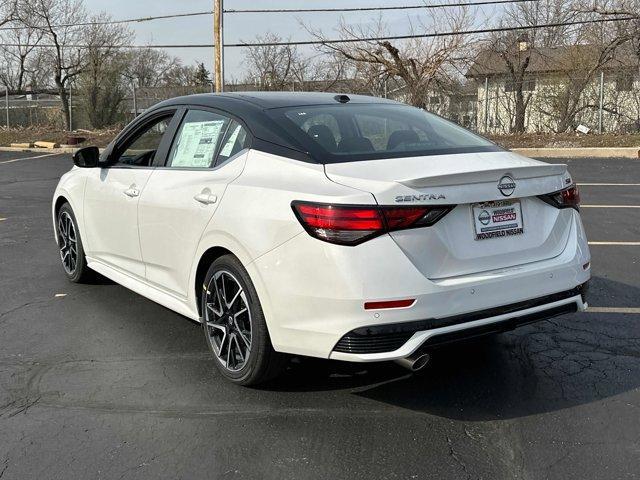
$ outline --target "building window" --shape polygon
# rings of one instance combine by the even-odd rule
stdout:
[[[535,91],[536,83],[535,79],[526,79],[522,81],[522,91],[529,92]],[[513,92],[517,91],[517,86],[519,82],[511,81],[513,80],[508,80],[505,84],[505,92]]]
[[[620,74],[616,79],[616,90],[619,92],[625,92],[633,90],[633,83],[634,79],[632,74]]]

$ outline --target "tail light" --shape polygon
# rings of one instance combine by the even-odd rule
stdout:
[[[572,184],[572,185],[562,190],[548,194],[539,196],[540,199],[558,208],[574,208],[579,211],[580,197],[579,189],[576,184]]]
[[[338,205],[293,201],[292,207],[299,221],[309,234],[314,237],[327,242],[344,245],[356,245],[384,233],[397,230],[430,226],[434,224],[450,211],[454,206],[412,206],[406,207],[384,206],[364,206]]]

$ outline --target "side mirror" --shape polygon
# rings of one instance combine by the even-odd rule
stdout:
[[[73,158],[74,164],[79,167],[84,168],[93,168],[98,166],[100,155],[98,147],[92,146],[88,146],[80,149],[74,153]]]

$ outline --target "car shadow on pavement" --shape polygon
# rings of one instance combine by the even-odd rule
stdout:
[[[415,375],[392,363],[382,364],[355,364],[305,359],[298,365],[293,364],[285,375],[269,389],[291,391],[308,391],[348,389],[351,394],[399,407],[444,417],[473,421],[514,418],[562,409],[592,402],[624,393],[640,387],[640,332],[637,314],[576,313],[533,324],[507,333],[434,349],[431,364]],[[618,291],[623,287],[629,295],[640,298],[640,290],[599,277],[596,282],[603,291]]]

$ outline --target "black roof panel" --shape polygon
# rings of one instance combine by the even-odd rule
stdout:
[[[253,103],[265,109],[314,105],[334,104],[339,103],[335,97],[347,95],[350,100],[348,103],[398,103],[393,101],[381,98],[361,95],[329,93],[325,92],[242,92],[238,93],[226,93],[221,95],[235,98],[239,98]]]
[[[349,103],[399,103],[394,101],[382,98],[362,95],[330,93],[326,92],[272,92],[258,91],[256,92],[214,93],[206,94],[200,94],[178,97],[162,102],[162,105],[177,104],[197,104],[220,108],[232,102],[243,102],[262,109],[316,105],[326,105],[339,103],[335,97],[347,95],[350,99]]]
[[[198,106],[214,108],[233,115],[242,120],[256,139],[291,150],[299,152],[310,158],[309,152],[279,124],[271,116],[267,115],[266,110],[287,107],[294,107],[318,105],[343,104],[347,109],[349,104],[399,104],[397,102],[381,98],[359,95],[347,94],[350,99],[349,103],[341,103],[334,97],[346,94],[311,92],[233,92],[235,93],[199,94],[177,97],[156,104],[150,108],[149,112],[168,106]]]

